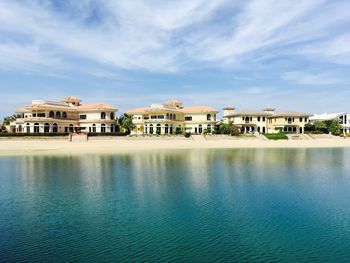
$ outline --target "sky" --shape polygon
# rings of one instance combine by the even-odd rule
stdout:
[[[265,107],[274,107],[280,110],[291,110],[312,113],[350,111],[350,0],[217,0],[213,1],[201,0],[41,0],[0,0],[0,118],[12,114],[15,109],[30,103],[32,99],[58,100],[66,96],[77,96],[87,103],[109,103],[118,108],[120,113],[135,107],[141,107],[171,99],[181,100],[186,105],[208,105],[220,110],[227,105],[242,109],[261,109]]]

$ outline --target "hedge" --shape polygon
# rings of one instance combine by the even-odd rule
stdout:
[[[271,140],[288,140],[288,138],[286,134],[282,133],[267,133],[263,134],[265,137]]]
[[[70,134],[68,133],[0,133],[0,137],[54,137],[63,136],[67,136]]]
[[[89,138],[90,137],[101,136],[125,136],[129,135],[127,133],[119,132],[113,132],[111,133],[88,133]]]

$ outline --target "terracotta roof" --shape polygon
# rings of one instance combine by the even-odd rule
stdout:
[[[176,105],[182,105],[182,102],[181,102],[177,100],[173,99],[174,100],[169,100],[165,102],[165,104]]]
[[[80,102],[81,100],[75,97],[71,96],[66,96],[68,97],[63,98],[63,101],[68,102]]]
[[[147,108],[136,108],[134,109],[129,110],[125,113],[128,114],[142,114],[146,113]]]
[[[268,116],[272,114],[262,111],[260,111],[248,109],[242,109],[244,110],[240,110],[240,111],[224,117],[237,116],[246,116],[244,115],[253,116]]]
[[[207,106],[191,106],[189,107],[185,107],[180,110],[183,112],[190,113],[194,112],[192,113],[199,112],[218,112],[217,110]]]
[[[102,109],[111,110],[115,110],[117,109],[112,106],[108,104],[101,103],[99,104],[83,104],[76,107],[79,110],[98,110]]]
[[[304,113],[292,111],[283,111],[281,112],[277,112],[270,116],[271,118],[276,117],[308,117],[313,115],[311,114]]]

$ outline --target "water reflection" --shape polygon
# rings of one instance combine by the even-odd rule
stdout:
[[[298,260],[317,259],[340,261],[350,254],[350,211],[349,194],[350,180],[350,151],[346,149],[237,149],[233,150],[193,150],[159,151],[117,155],[47,156],[27,156],[12,158],[0,158],[0,228],[2,232],[0,239],[0,261],[47,261],[51,258],[78,261],[90,260],[101,261],[194,261],[235,261],[244,257],[248,262],[258,258],[268,261],[280,261],[286,258]]]

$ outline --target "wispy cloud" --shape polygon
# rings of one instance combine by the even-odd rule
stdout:
[[[338,77],[337,77],[332,73],[317,73],[297,71],[293,71],[291,72],[286,72],[281,75],[281,78],[284,80],[292,81],[295,83],[309,85],[329,85],[333,84],[342,83],[342,80]]]

